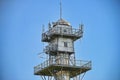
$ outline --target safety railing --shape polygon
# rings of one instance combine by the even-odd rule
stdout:
[[[47,67],[51,66],[51,65],[63,65],[63,64],[58,64],[55,59],[50,59],[45,61],[45,62],[43,62],[43,63],[34,67],[34,73],[35,73]],[[75,60],[75,63],[74,64],[66,64],[67,66],[76,66],[76,67],[81,67],[81,68],[91,69],[91,61]],[[64,65],[65,65],[65,64]]]
[[[84,34],[83,33],[82,29],[76,29],[69,27],[68,28],[64,27],[53,27],[51,28],[47,31],[43,33],[42,34],[42,39],[43,41],[47,39],[48,40],[50,40],[50,37],[53,35],[58,35],[67,36],[76,37],[80,37]]]
[[[75,61],[76,66],[79,66],[87,68],[91,68],[91,61],[78,60]]]
[[[53,51],[53,52],[58,50],[58,48],[57,44],[49,44],[49,45],[45,47],[44,52],[48,52]]]
[[[56,44],[51,44],[47,45],[44,49],[44,52],[47,53],[59,51],[62,52],[69,52],[73,53],[74,52],[73,47],[69,47],[59,46]]]

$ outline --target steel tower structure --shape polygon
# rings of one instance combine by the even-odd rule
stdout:
[[[76,29],[71,26],[70,23],[63,19],[62,16],[61,11],[62,13],[62,9],[60,6],[60,19],[58,21],[54,22],[53,23],[48,25],[49,26],[48,30],[43,32],[42,35],[42,42],[45,42],[49,44],[44,48],[44,52],[48,55],[49,55],[48,59],[42,63],[34,67],[34,74],[37,75],[42,76],[40,77],[44,80],[82,80],[85,74],[88,70],[91,70],[91,61],[76,60],[75,55],[74,46],[74,42],[79,39],[82,38],[83,34],[83,27],[82,23],[79,27],[79,29]]]

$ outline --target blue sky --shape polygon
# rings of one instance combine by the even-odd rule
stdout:
[[[0,42],[1,46],[0,47],[1,51],[0,56],[0,80],[43,80],[38,76],[33,75],[33,67],[38,64],[39,64],[44,61],[44,60],[40,58],[39,59],[37,54],[42,51],[43,47],[43,43],[41,41],[41,37],[42,27],[43,23],[47,29],[48,22],[53,22],[58,20],[59,18],[59,0],[1,0],[0,3],[0,31],[1,37]],[[62,17],[66,20],[71,23],[71,24],[74,28],[78,28],[80,23],[84,23],[84,35],[82,39],[75,42],[75,54],[77,59],[87,60],[91,60],[92,62],[92,70],[87,73],[84,79],[85,80],[120,80],[119,73],[120,75],[120,71],[119,69],[120,65],[119,58],[120,57],[119,50],[119,43],[120,39],[119,37],[120,31],[119,33],[120,25],[120,4],[119,0],[62,0],[63,11],[63,15]]]

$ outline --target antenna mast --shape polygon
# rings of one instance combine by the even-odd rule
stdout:
[[[60,1],[60,19],[62,19],[62,4],[61,0]]]

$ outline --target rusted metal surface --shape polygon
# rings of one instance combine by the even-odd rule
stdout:
[[[55,59],[49,59],[51,60],[47,60],[41,64],[34,67],[34,74],[39,75],[53,76],[48,72],[48,68],[50,71],[54,71],[52,70],[56,71],[54,70],[59,71],[61,70],[61,68],[66,71],[72,71],[71,76],[71,77],[76,76],[77,73],[77,75],[85,72],[91,69],[91,61],[76,60],[74,64],[73,65],[70,61],[68,64],[64,64],[64,62],[61,62],[61,64],[58,64]]]

